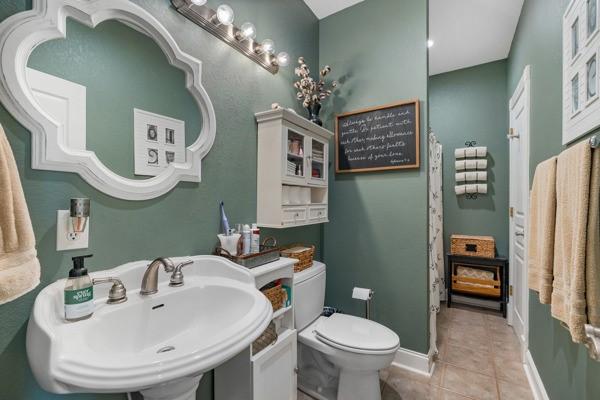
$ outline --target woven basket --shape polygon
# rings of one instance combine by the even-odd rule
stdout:
[[[279,284],[274,287],[268,289],[260,290],[265,296],[270,301],[272,305],[273,311],[277,311],[283,307],[284,300],[284,296],[286,293],[281,284]]]
[[[253,342],[252,347],[252,356],[258,353],[268,346],[277,341],[278,337],[276,330],[275,325],[272,321],[264,332]]]
[[[294,272],[300,272],[312,266],[314,257],[315,249],[314,245],[308,247],[301,244],[294,244],[285,247],[281,249],[281,256],[291,258],[297,259],[298,261],[294,266]]]
[[[495,241],[493,237],[489,236],[478,236],[456,235],[451,235],[451,253],[454,255],[470,256],[474,257],[493,258],[495,257]]]

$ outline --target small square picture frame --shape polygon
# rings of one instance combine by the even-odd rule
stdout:
[[[580,53],[580,46],[579,23],[579,17],[576,17],[571,26],[571,59],[574,60],[577,58]]]
[[[150,142],[158,142],[158,126],[155,124],[146,124],[146,140]]]
[[[571,116],[573,117],[578,114],[581,110],[581,100],[579,94],[580,81],[579,77],[579,73],[576,73],[571,79],[571,91],[570,89],[571,95]]]
[[[599,70],[598,65],[598,54],[594,53],[586,62],[585,67],[585,72],[586,80],[585,78],[586,106],[587,106],[598,98],[598,87],[599,89],[598,74]]]
[[[165,144],[170,145],[175,145],[176,141],[176,133],[175,129],[167,127],[165,129]]]
[[[175,152],[173,151],[167,151],[169,150],[165,151],[165,156],[166,164],[168,165],[174,162],[175,162]]]
[[[159,149],[155,148],[148,148],[147,151],[147,165],[155,167],[159,167]]]
[[[585,13],[586,21],[585,26],[586,24],[586,36],[588,40],[592,38],[598,32],[599,24],[598,4],[600,0],[586,0]]]

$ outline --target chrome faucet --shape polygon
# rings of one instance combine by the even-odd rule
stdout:
[[[170,273],[174,271],[175,267],[172,261],[168,258],[157,258],[149,264],[146,270],[142,279],[140,294],[143,295],[149,295],[154,294],[158,292],[157,283],[158,285],[158,268],[162,265],[166,273]]]

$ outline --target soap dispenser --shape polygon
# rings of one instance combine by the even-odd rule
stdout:
[[[84,265],[85,259],[93,256],[91,255],[78,256],[72,258],[73,263],[73,267],[69,272],[69,277],[65,285],[64,292],[64,297],[65,319],[68,321],[78,321],[88,318],[92,315],[94,310],[93,295],[93,284]]]

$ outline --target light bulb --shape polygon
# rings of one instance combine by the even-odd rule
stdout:
[[[191,1],[194,5],[201,6],[205,4],[206,4],[207,0],[191,0]]]
[[[433,47],[435,42],[433,41],[435,40],[429,39],[428,39],[427,43],[427,47],[429,48]]]
[[[226,4],[221,4],[223,5],[218,6],[216,13],[216,17],[218,21],[220,24],[228,26],[232,24],[234,20],[234,14],[233,10],[230,6]]]
[[[255,26],[251,23],[249,22],[245,22],[247,23],[242,24],[240,28],[240,34],[241,38],[246,39],[254,39],[256,36],[256,30]]]
[[[290,64],[289,63],[290,58],[288,53],[284,52],[281,52],[277,54],[277,63],[279,66],[286,67]]]
[[[266,39],[262,41],[261,46],[262,51],[268,53],[272,53],[274,49],[275,44],[274,44],[273,40],[269,39]]]

